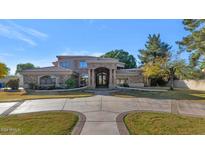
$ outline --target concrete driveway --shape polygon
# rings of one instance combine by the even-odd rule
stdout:
[[[122,98],[111,96],[100,95],[96,95],[96,96],[84,98],[66,99],[52,99],[30,100],[24,102],[24,103],[17,105],[15,109],[11,110],[10,114],[16,114],[33,112],[59,110],[59,111],[68,110],[77,111],[83,113],[86,117],[86,121],[81,133],[81,134],[85,135],[89,135],[93,134],[97,135],[101,134],[106,135],[115,135],[119,134],[116,122],[116,118],[120,113],[135,110],[161,111],[164,112],[175,112],[173,109],[173,104],[175,105],[175,109],[178,113],[185,114],[189,114],[199,116],[205,116],[205,104],[196,103],[192,103],[188,101],[165,100],[142,98]],[[17,103],[0,103],[0,114],[3,114],[8,109]]]

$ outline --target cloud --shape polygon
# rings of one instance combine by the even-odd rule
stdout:
[[[0,56],[3,57],[10,57],[15,55],[8,53],[7,53],[0,53]]]
[[[49,37],[48,36],[48,35],[35,29],[31,28],[18,25],[11,21],[8,21],[9,24],[20,31],[24,32],[25,33],[34,37],[36,37],[42,39]]]
[[[4,37],[6,37],[10,39],[14,39],[22,41],[32,46],[36,46],[38,44],[33,40],[36,38],[44,39],[48,37],[47,34],[41,32],[37,30],[31,28],[18,25],[13,22],[9,21],[8,20],[7,24],[1,24],[0,22],[0,35]]]
[[[15,56],[13,54],[2,52],[0,52],[0,62],[5,61],[5,59]]]
[[[86,56],[84,55],[91,56],[96,56],[96,57],[100,56],[104,54],[104,52],[93,52],[85,50],[75,51],[68,48],[66,48],[66,50],[59,55],[79,55]]]
[[[102,20],[94,19],[86,19],[84,20],[88,25],[92,26],[98,30],[108,30],[109,28],[107,25],[103,24],[101,23],[103,22],[98,22]]]

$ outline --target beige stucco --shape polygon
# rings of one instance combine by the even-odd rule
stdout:
[[[175,80],[174,83],[174,87],[179,88],[183,88],[195,90],[203,90],[204,92],[205,88],[205,80]],[[168,85],[170,84],[169,82]]]

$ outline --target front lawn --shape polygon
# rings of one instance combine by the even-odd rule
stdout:
[[[188,90],[182,89],[177,89],[173,91],[158,92],[146,91],[144,91],[130,90],[118,92],[112,93],[113,96],[122,97],[132,97],[145,98],[162,99],[168,99],[185,100],[197,100],[203,102],[205,101],[205,91]]]
[[[78,120],[78,116],[72,113],[66,112],[40,112],[38,113],[31,113],[16,115],[12,115],[4,117],[0,117],[0,134],[3,135],[58,135],[71,134],[73,128]]]
[[[135,135],[190,135],[201,134],[199,135],[205,134],[205,118],[188,117],[188,116],[177,115],[168,113],[162,113],[142,112],[137,112],[135,113],[131,113],[127,115],[124,119],[124,121],[130,133],[130,134]]]
[[[0,92],[0,102],[17,101],[25,100],[36,99],[41,99],[58,98],[72,98],[89,97],[94,95],[92,93],[84,92],[74,91],[76,92],[59,92],[55,94],[46,94],[44,93],[40,94],[42,93],[34,94],[29,94],[25,92]]]

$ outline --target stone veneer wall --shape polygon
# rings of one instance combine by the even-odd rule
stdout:
[[[31,83],[38,84],[38,75],[23,75],[24,84],[30,84]]]
[[[58,83],[60,87],[65,87],[65,81],[69,79],[70,77],[71,79],[71,75],[56,75],[56,76],[58,79]]]
[[[136,70],[132,71],[122,70],[124,69],[117,71],[117,80],[127,80],[127,82],[130,88],[131,87],[144,87],[143,75],[141,70]]]
[[[39,86],[41,85],[38,85],[38,81],[39,77],[45,76],[43,75],[37,75],[31,74],[33,75],[23,75],[24,87],[25,88],[29,88],[29,84],[34,84]],[[56,79],[56,86],[63,87],[65,87],[65,81],[71,77],[71,75],[49,75],[55,77]]]

